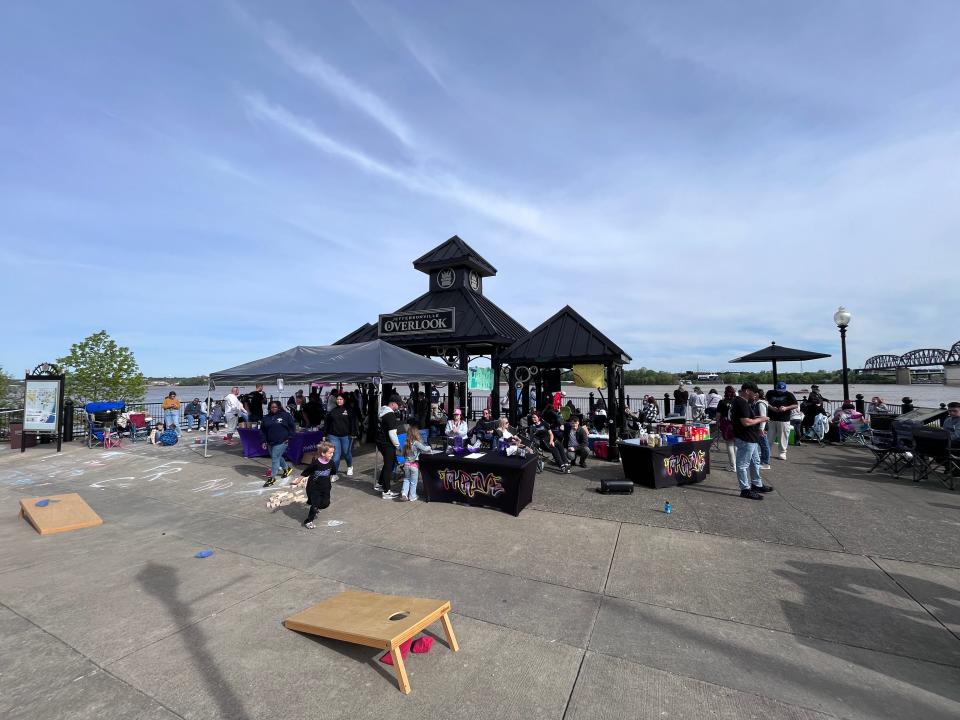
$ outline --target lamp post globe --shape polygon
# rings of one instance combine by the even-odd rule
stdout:
[[[849,401],[848,369],[845,337],[847,328],[851,320],[851,313],[841,305],[832,317],[839,330],[841,338],[842,362],[842,371],[843,393],[844,401]]]
[[[834,314],[833,318],[836,325],[841,328],[844,328],[848,326],[852,317],[850,312],[844,307],[840,306]]]

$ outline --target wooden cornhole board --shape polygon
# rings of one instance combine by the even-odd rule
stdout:
[[[103,521],[82,498],[78,493],[33,497],[20,500],[20,516],[24,518],[43,536],[102,525]],[[37,501],[48,499],[50,503],[43,507],[36,506]]]
[[[410,693],[410,686],[399,646],[437,620],[441,621],[450,648],[456,653],[459,648],[448,614],[451,608],[449,601],[389,595],[356,591],[346,591],[285,619],[284,626],[292,630],[390,651],[397,677],[399,687],[403,693]]]

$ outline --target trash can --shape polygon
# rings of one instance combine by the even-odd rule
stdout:
[[[23,434],[23,422],[10,423],[10,435],[11,449],[20,449],[23,447],[34,447],[37,443],[37,437],[35,433]]]

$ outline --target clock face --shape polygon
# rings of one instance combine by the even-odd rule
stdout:
[[[469,284],[471,288],[475,291],[479,291],[480,283],[480,277],[476,272],[472,271],[469,274]]]
[[[449,268],[446,268],[439,271],[437,277],[437,283],[440,288],[445,289],[452,287],[455,281],[455,274],[453,270]]]

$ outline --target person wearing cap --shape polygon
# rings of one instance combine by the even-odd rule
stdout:
[[[754,404],[759,397],[756,383],[748,381],[743,384],[739,393],[731,402],[730,417],[734,438],[737,477],[740,490],[740,496],[748,499],[763,500],[762,494],[771,491],[773,487],[764,483],[760,475],[760,462],[759,447],[761,426],[770,419],[764,416],[757,416],[754,410]]]
[[[184,409],[184,416],[187,426],[186,432],[192,432],[193,418],[198,418],[198,431],[203,431],[206,425],[207,417],[202,404],[199,398],[194,398],[191,402],[186,405]]]
[[[808,396],[808,402],[815,404],[822,405],[826,400],[820,392],[820,386],[816,384],[811,385],[811,390]]]
[[[399,416],[397,411],[401,401],[400,396],[392,395],[386,404],[380,408],[376,445],[382,456],[383,462],[377,484],[374,489],[382,493],[382,499],[396,499],[400,494],[391,490],[391,486],[396,459],[400,449],[400,444],[397,432],[399,427]]]
[[[466,421],[462,419],[462,412],[460,408],[455,408],[450,418],[446,424],[444,434],[448,441],[452,441],[457,435],[466,441],[468,433],[468,425]]]
[[[960,402],[953,401],[947,404],[948,416],[943,422],[942,428],[950,433],[951,441],[955,446],[960,446]]]
[[[789,392],[785,381],[778,381],[773,389],[766,394],[766,399],[768,406],[768,416],[770,421],[766,431],[773,451],[775,445],[779,450],[779,460],[787,460],[787,448],[789,444],[789,434],[791,427],[790,421],[792,410],[799,407],[799,403],[793,393]]]

